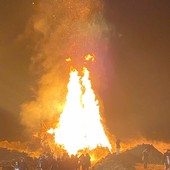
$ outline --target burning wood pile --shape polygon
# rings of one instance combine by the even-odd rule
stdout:
[[[70,154],[68,155],[75,154],[80,150],[86,148],[90,148],[90,150],[94,149],[98,146],[107,147],[111,150],[111,146],[109,141],[106,135],[103,127],[101,121],[99,103],[95,96],[89,77],[90,77],[90,73],[86,67],[83,67],[82,75],[75,69],[71,69],[70,74],[70,79],[68,85],[68,93],[66,99],[66,103],[62,113],[61,112],[59,123],[57,124],[55,129],[51,129],[47,132],[54,134],[55,138],[55,143],[58,145],[62,145],[67,151]],[[85,56],[85,60],[90,60],[94,61],[94,56],[90,55]]]
[[[54,123],[50,124],[53,126],[48,125],[48,127],[45,126],[45,132],[43,129],[43,134],[41,138],[41,143],[43,147],[48,152],[54,153],[54,157],[62,157],[66,152],[69,156],[78,154],[79,156],[83,153],[89,153],[93,160],[97,160],[111,152],[112,148],[104,129],[102,123],[102,119],[100,115],[100,111],[99,102],[96,98],[92,86],[90,79],[90,72],[87,67],[83,67],[79,71],[72,67],[71,65],[70,70],[70,76],[69,81],[67,87],[68,93],[67,91],[66,101],[65,105],[61,114],[54,127]],[[84,59],[86,61],[94,61],[95,57],[93,55],[87,54]],[[72,62],[70,58],[65,60],[68,62]],[[100,150],[100,154],[96,154],[98,149]]]

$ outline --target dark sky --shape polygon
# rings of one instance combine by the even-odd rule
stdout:
[[[17,43],[18,38],[24,31],[28,20],[32,12],[32,1],[27,1],[17,0],[13,1],[7,0],[0,0],[0,81],[0,130],[0,139],[4,140],[5,139],[17,139],[20,135],[20,131],[17,129],[21,129],[19,122],[19,118],[18,113],[19,115],[20,105],[30,96],[29,91],[30,75],[29,71],[30,59],[30,54],[31,50],[27,50],[29,45],[23,44],[22,45]]]
[[[143,136],[152,139],[169,140],[170,138],[168,130],[170,127],[169,123],[170,95],[170,38],[170,24],[169,20],[170,12],[170,2],[168,1],[147,0],[139,1],[112,1],[106,0],[106,17],[109,23],[115,26],[116,31],[120,33],[120,38],[115,39],[114,36],[112,40],[118,53],[117,57],[113,57],[115,72],[114,74],[116,78],[112,81],[111,85],[113,88],[111,95],[113,100],[111,102],[110,97],[106,96],[106,105],[113,105],[113,109],[111,112],[107,111],[109,118],[111,116],[115,118],[115,121],[108,118],[110,126],[115,126],[113,131],[117,134],[120,134],[127,137],[133,135],[138,129]],[[119,115],[115,113],[119,111]],[[129,129],[127,133],[127,129]]]
[[[110,132],[121,137],[134,137],[137,133],[149,139],[170,141],[170,122],[169,124],[170,116],[170,28],[170,0],[133,0],[129,1],[121,0],[104,0],[104,16],[111,30],[109,50],[109,56],[111,61],[107,69],[111,72],[106,76],[109,80],[108,87],[109,91],[105,92],[101,92],[101,97],[103,101],[106,114],[105,119],[108,128]],[[34,43],[30,40],[26,39],[20,43],[19,39],[26,29],[29,19],[33,14],[33,10],[34,6],[31,0],[0,0],[0,139],[15,140],[21,136],[22,127],[19,120],[20,105],[30,98],[31,94],[29,90],[33,80],[30,70],[31,58],[35,42]]]

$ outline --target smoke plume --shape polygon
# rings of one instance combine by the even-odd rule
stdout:
[[[22,105],[21,114],[21,118],[22,124],[26,126],[28,131],[32,132],[39,129],[42,121],[58,120],[58,118],[63,109],[64,104],[67,91],[67,87],[69,71],[69,67],[65,60],[68,56],[72,58],[72,64],[78,69],[82,67],[82,57],[89,53],[94,53],[97,59],[98,64],[93,69],[94,74],[98,71],[98,78],[100,74],[99,69],[104,74],[103,66],[105,61],[104,57],[107,51],[108,29],[107,25],[104,20],[102,13],[102,2],[98,0],[57,0],[47,1],[49,0],[43,0],[38,3],[34,3],[35,13],[30,22],[29,27],[33,31],[33,35],[35,43],[35,52],[32,58],[32,68],[34,68],[34,73],[37,79],[37,84],[34,88],[33,99],[27,102]]]

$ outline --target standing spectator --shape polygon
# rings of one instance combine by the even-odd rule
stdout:
[[[18,162],[15,162],[14,169],[15,170],[19,170],[19,166]]]
[[[80,162],[80,167],[83,169],[81,170],[85,170],[85,156],[86,155],[82,154],[81,155],[79,158]]]
[[[119,155],[120,153],[120,146],[121,148],[120,144],[120,140],[121,139],[117,138],[116,143],[116,155]]]
[[[19,165],[20,165],[20,170],[28,170],[27,164],[26,163],[24,159],[22,158]]]
[[[86,152],[85,159],[85,170],[89,170],[89,169],[91,165],[91,158],[89,154],[87,153]]]
[[[146,147],[142,153],[142,158],[144,166],[144,169],[147,169],[148,163],[148,150],[149,152],[148,147]]]
[[[170,150],[169,149],[164,153],[163,157],[163,161],[165,165],[165,170],[170,170]]]

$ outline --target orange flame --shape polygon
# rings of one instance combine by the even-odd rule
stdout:
[[[47,132],[47,133],[52,134],[54,133],[54,129],[52,128],[50,128]]]
[[[111,146],[104,131],[104,129],[101,123],[101,117],[100,117],[98,101],[96,98],[89,79],[89,73],[88,69],[84,67],[83,70],[83,75],[81,78],[78,74],[78,71],[71,69],[70,74],[70,79],[68,85],[68,94],[66,100],[66,104],[62,113],[60,117],[59,123],[56,129],[50,130],[49,129],[49,133],[54,132],[55,136],[55,142],[58,144],[63,146],[66,151],[70,154],[76,154],[80,150],[87,148],[90,150],[94,149],[99,146],[104,147],[108,147],[109,150],[111,150]],[[88,55],[87,58],[88,58],[92,55]]]
[[[85,56],[85,60],[87,61],[91,60],[92,61],[96,60],[95,59],[94,55],[89,54]]]
[[[71,58],[67,58],[66,61],[66,62],[70,62],[71,60]]]

